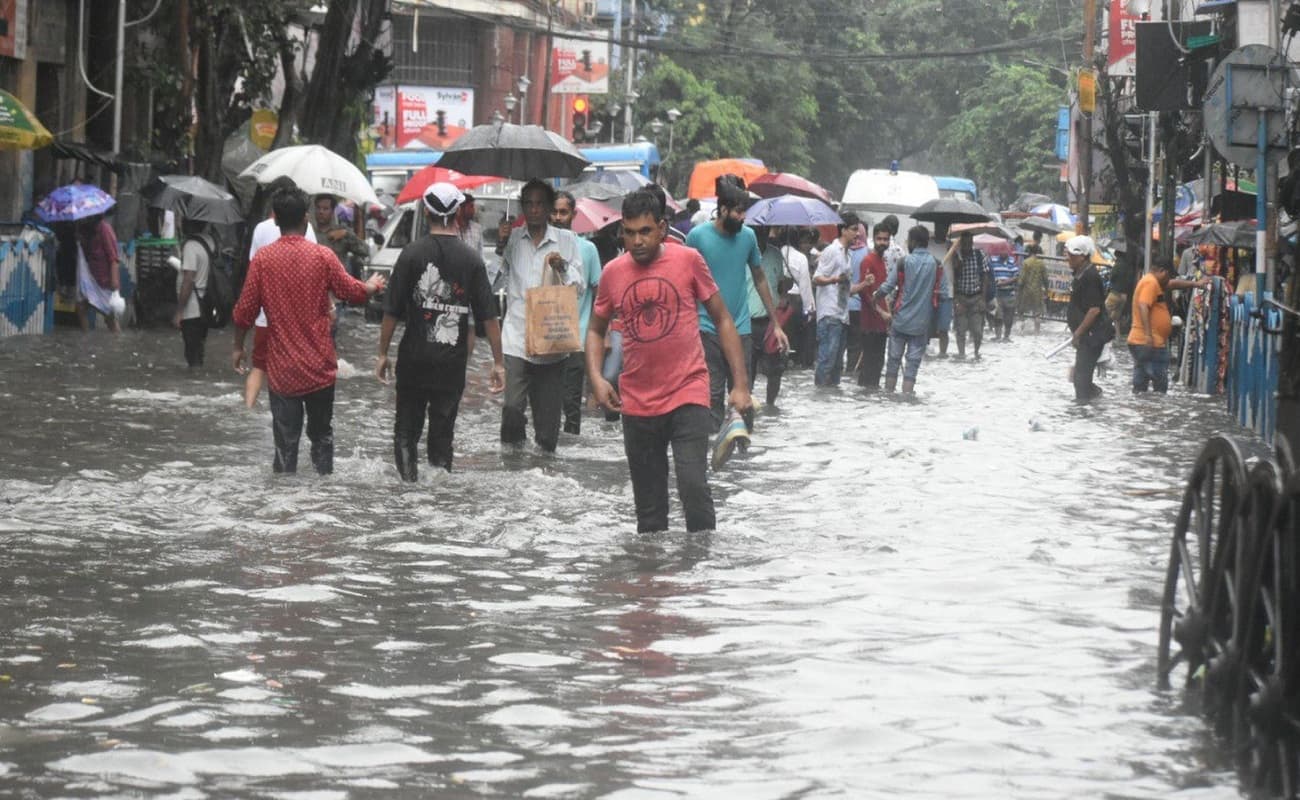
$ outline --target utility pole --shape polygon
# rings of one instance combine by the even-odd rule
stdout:
[[[553,12],[554,2],[548,0],[547,6],[546,62],[544,70],[543,88],[540,125],[544,128],[549,129],[549,121],[548,117],[551,88],[551,82],[552,66],[554,62],[554,52],[552,32],[553,28]],[[559,128],[563,131],[563,123]]]
[[[626,71],[625,90],[625,141],[629,144],[633,142],[633,84],[636,59],[636,49],[624,46],[623,50],[626,55],[625,62]],[[625,40],[636,35],[637,0],[633,0],[630,4],[630,11],[624,36]]]
[[[1083,234],[1090,234],[1091,227],[1090,212],[1090,192],[1092,177],[1092,109],[1086,113],[1082,113],[1079,158],[1081,178],[1079,215]],[[1085,32],[1083,48],[1084,69],[1092,71],[1095,59],[1095,45],[1097,16],[1096,9],[1096,0],[1085,0],[1084,6],[1085,22]]]

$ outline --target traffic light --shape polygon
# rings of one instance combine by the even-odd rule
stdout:
[[[439,137],[444,137],[447,135],[446,126],[446,113],[443,109],[436,110],[435,121],[438,134]]]
[[[572,137],[575,142],[586,140],[590,108],[587,96],[581,95],[574,98],[572,102]]]
[[[584,71],[589,73],[592,72],[592,51],[589,49],[583,49],[580,60],[584,67]]]

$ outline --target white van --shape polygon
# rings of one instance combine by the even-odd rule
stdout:
[[[938,184],[932,176],[906,171],[892,171],[884,169],[862,169],[851,173],[841,197],[841,212],[854,211],[869,228],[891,213],[900,219],[899,236],[905,237],[909,228],[916,224],[909,214],[921,205],[940,196]]]

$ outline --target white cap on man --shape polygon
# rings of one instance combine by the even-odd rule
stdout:
[[[449,217],[455,214],[464,201],[464,196],[460,189],[448,182],[435,182],[426,189],[423,195],[423,201],[426,208],[434,215],[440,217]]]
[[[1072,255],[1091,256],[1095,249],[1093,241],[1089,236],[1083,235],[1079,235],[1071,238],[1065,242],[1065,249],[1067,253]]]

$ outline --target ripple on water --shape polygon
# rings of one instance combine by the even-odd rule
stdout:
[[[535,704],[519,704],[504,707],[481,716],[480,721],[493,725],[504,727],[543,728],[577,728],[592,727],[600,724],[594,720],[584,720],[573,714],[555,707]]]
[[[417,685],[383,686],[356,683],[352,683],[347,685],[333,688],[329,691],[336,694],[366,699],[383,700],[416,698],[426,696],[448,694],[456,691],[455,687],[439,685]]]

